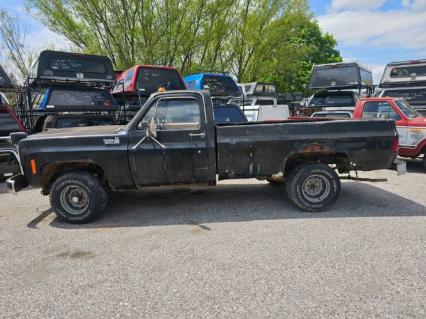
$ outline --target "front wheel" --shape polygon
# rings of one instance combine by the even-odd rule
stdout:
[[[97,218],[105,208],[107,204],[108,198],[106,190],[100,183],[99,179],[87,172],[71,172],[63,175],[54,181],[50,194],[50,203],[56,214],[59,218],[71,223],[79,224],[89,222]]]
[[[302,164],[294,169],[288,178],[286,185],[286,191],[289,198],[296,206],[305,211],[312,212],[322,211],[334,203],[337,199],[340,193],[341,187],[340,180],[335,171],[327,165],[314,163],[310,164]]]

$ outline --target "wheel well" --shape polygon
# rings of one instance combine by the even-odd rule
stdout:
[[[311,162],[312,163],[335,164],[337,168],[340,173],[347,172],[350,170],[350,163],[347,155],[343,153],[331,153],[327,154],[321,153],[298,153],[294,154],[288,158],[285,163],[285,175],[288,176],[294,168],[303,163]]]
[[[91,162],[80,162],[61,162],[57,163],[49,164],[43,167],[41,171],[42,179],[42,194],[49,194],[52,185],[57,178],[66,173],[73,171],[82,171],[90,173],[98,177],[102,181],[102,185],[107,183],[105,176],[104,171],[101,166],[95,163]]]

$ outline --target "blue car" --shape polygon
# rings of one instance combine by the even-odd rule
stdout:
[[[232,97],[238,97],[242,95],[242,93],[236,83],[232,77],[226,74],[218,73],[199,73],[190,75],[184,77],[184,80],[188,89],[197,90],[208,90],[211,96],[219,98]]]

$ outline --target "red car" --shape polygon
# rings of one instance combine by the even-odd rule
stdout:
[[[423,155],[423,165],[426,170],[426,117],[423,116],[417,111],[407,102],[400,98],[394,98],[379,97],[375,98],[365,98],[358,101],[352,118],[359,119],[390,119],[395,120],[399,136],[399,155],[405,157],[416,158]]]

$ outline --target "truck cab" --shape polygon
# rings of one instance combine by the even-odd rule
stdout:
[[[18,144],[22,173],[7,180],[7,187],[12,191],[18,191],[27,186],[40,187],[43,195],[50,195],[51,205],[59,217],[73,223],[83,223],[95,219],[107,207],[108,191],[120,191],[153,187],[192,185],[215,186],[218,180],[255,178],[273,183],[286,183],[286,191],[290,200],[302,210],[314,212],[325,209],[335,202],[340,192],[340,179],[336,172],[348,173],[352,170],[363,170],[388,169],[395,163],[398,139],[394,122],[389,120],[363,121],[335,121],[327,119],[252,123],[248,122],[216,124],[214,118],[214,106],[208,93],[204,91],[170,91],[151,95],[146,103],[126,126],[105,126],[85,127],[51,130],[29,136],[15,133],[10,136],[11,142]]]
[[[390,119],[395,121],[399,137],[399,155],[401,156],[415,158],[419,157],[423,155],[423,165],[426,170],[426,159],[425,155],[426,151],[426,117],[423,116],[405,100],[401,98],[385,98],[375,97],[371,98],[361,99],[357,104],[353,117],[357,119]]]

